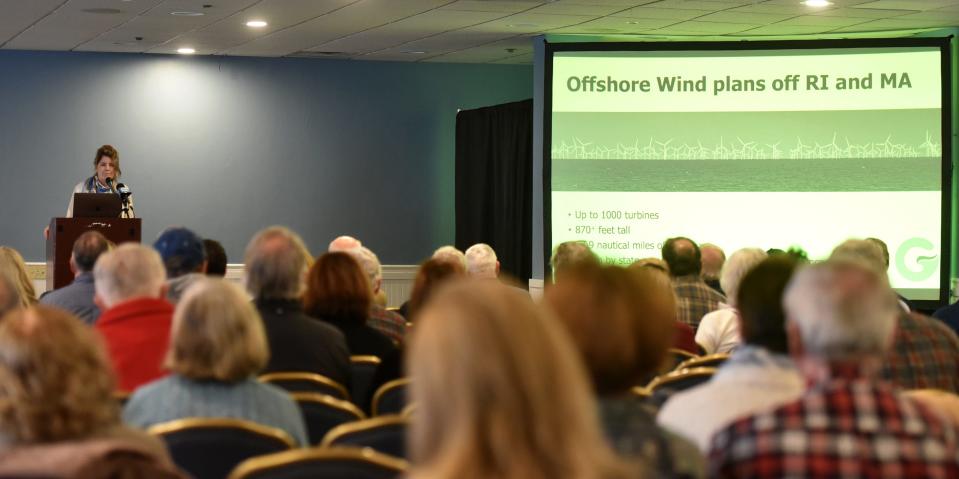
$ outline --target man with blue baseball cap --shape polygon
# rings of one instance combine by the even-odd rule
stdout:
[[[206,271],[207,262],[203,239],[191,230],[181,226],[169,227],[162,231],[154,243],[153,248],[160,254],[166,270],[168,290],[167,297],[170,302],[176,304],[184,291],[196,280],[203,277]]]

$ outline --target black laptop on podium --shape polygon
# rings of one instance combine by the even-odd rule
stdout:
[[[115,194],[93,193],[74,193],[73,217],[78,218],[115,218],[120,216],[122,209],[121,201],[119,196]]]

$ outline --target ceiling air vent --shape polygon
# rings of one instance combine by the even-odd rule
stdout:
[[[121,14],[125,12],[122,10],[111,8],[90,8],[81,10],[86,13],[108,15]]]

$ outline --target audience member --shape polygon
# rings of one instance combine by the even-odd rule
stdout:
[[[466,250],[465,254],[467,262],[467,273],[473,277],[483,279],[496,279],[499,275],[500,265],[495,252],[490,246],[484,243],[477,243]]]
[[[933,313],[933,317],[941,321],[959,335],[959,302],[946,306],[940,308]]]
[[[366,324],[389,338],[397,344],[402,344],[406,333],[406,319],[399,314],[388,310],[373,301]],[[374,296],[382,292],[382,267],[378,258],[372,251],[365,247],[361,247],[346,251],[358,261],[366,274],[371,286]]]
[[[436,296],[420,314],[420,324],[413,330],[408,368],[413,379],[410,395],[417,408],[411,422],[410,445],[413,466],[408,475],[412,478],[504,478],[549,479],[555,478],[602,479],[639,476],[618,461],[603,441],[583,368],[570,341],[556,322],[537,311],[530,300],[495,281],[471,282],[450,286]]]
[[[746,273],[735,290],[739,314],[734,319],[739,322],[743,343],[719,369],[709,382],[694,388],[674,394],[663,406],[657,417],[659,424],[694,441],[703,452],[707,452],[713,435],[736,418],[795,400],[802,394],[804,387],[802,378],[788,355],[785,318],[781,303],[783,291],[796,269],[796,263],[784,256],[767,258]],[[734,261],[735,253],[727,265],[727,270]]]
[[[23,304],[21,300],[20,291],[17,287],[17,279],[7,270],[0,267],[0,318],[7,313],[23,307]]]
[[[203,244],[207,259],[206,275],[223,278],[226,275],[228,260],[225,250],[222,245],[218,241],[211,239],[204,239]]]
[[[867,241],[879,247],[881,251],[884,267],[884,271],[888,271],[890,263],[890,259],[888,247],[886,243],[880,239],[872,237],[864,239]],[[913,311],[914,309],[908,300],[903,296],[897,292],[897,296],[902,304],[910,311]]]
[[[435,250],[431,258],[432,259],[436,259],[442,261],[448,261],[458,263],[462,266],[464,272],[467,268],[467,260],[465,255],[462,251],[451,245],[446,245]]]
[[[357,261],[349,253],[335,252],[321,255],[309,271],[303,302],[306,313],[336,326],[344,334],[351,355],[372,355],[382,358],[395,349],[393,342],[384,335],[367,325],[367,320],[372,300],[372,295],[368,278]]]
[[[17,290],[17,294],[20,299],[22,307],[28,307],[37,303],[37,298],[35,290],[27,272],[25,261],[18,251],[12,248],[5,246],[0,246],[0,271],[4,271],[7,277],[15,279],[14,285]]]
[[[309,262],[309,253],[301,238],[294,232],[284,227],[274,226],[258,232],[247,246],[244,259],[246,271],[246,285],[261,316],[269,348],[271,354],[263,372],[300,371],[319,373],[347,387],[350,383],[350,353],[344,336],[337,328],[308,316],[304,313],[300,299]]]
[[[556,282],[558,278],[562,273],[566,269],[582,263],[594,263],[599,264],[599,259],[584,241],[566,241],[557,245],[552,254],[550,260],[550,264],[553,276],[553,281]]]
[[[810,266],[798,272],[787,288],[784,299],[790,349],[811,388],[797,401],[738,420],[714,436],[710,458],[711,477],[851,477],[868,478],[959,477],[959,430],[937,413],[907,398],[896,387],[879,379],[878,372],[892,342],[897,319],[901,311],[885,277],[873,266],[856,259],[840,258],[826,263]],[[741,401],[748,395],[740,393],[736,400]]]
[[[674,331],[673,348],[697,355],[702,353],[701,348],[695,343],[695,332],[692,327],[687,324],[680,322],[678,319],[673,322]],[[636,271],[652,271],[669,281],[668,269],[665,264],[661,259],[653,258],[646,258],[635,261],[627,268]],[[657,373],[665,373],[670,371],[675,364],[670,361],[665,361]],[[675,294],[673,293],[673,297],[675,300]]]
[[[357,239],[351,236],[343,235],[332,240],[328,247],[328,252],[342,252],[361,247],[362,243]]]
[[[701,277],[701,254],[698,245],[690,239],[681,237],[667,239],[662,248],[662,259],[667,263],[678,301],[678,319],[696,330],[702,318],[708,313],[717,310],[721,302],[725,301],[725,297],[708,286]]]
[[[163,444],[157,439],[121,425],[118,403],[113,399],[114,381],[107,358],[95,333],[66,312],[42,305],[8,314],[0,322],[0,400],[0,434],[3,444],[0,456],[0,477],[122,477],[173,478],[182,477],[173,467]]]
[[[640,259],[631,264],[630,267],[637,268],[652,268],[661,271],[661,272],[669,274],[669,268],[665,261],[659,258],[650,257]]]
[[[710,243],[705,243],[700,246],[702,268],[701,275],[705,283],[718,292],[728,297],[730,293],[723,290],[720,280],[720,275],[726,260],[725,252],[718,246]]]
[[[192,283],[205,276],[207,265],[207,260],[202,238],[192,231],[184,227],[169,227],[159,235],[153,246],[159,253],[163,261],[167,277],[167,298],[171,303],[176,304],[183,293]]]
[[[95,323],[101,312],[94,302],[94,286],[93,269],[97,259],[110,248],[111,242],[99,231],[91,230],[80,235],[74,243],[69,264],[71,271],[74,275],[74,279],[71,284],[43,295],[39,303],[60,308],[77,316],[87,324],[91,325]]]
[[[426,303],[435,289],[441,284],[447,280],[465,275],[466,271],[457,263],[434,259],[431,259],[420,265],[415,278],[410,300],[400,308],[400,312],[408,321],[414,321],[417,313]]]
[[[665,359],[673,335],[676,318],[675,298],[668,277],[661,272],[648,269],[627,269],[586,262],[565,267],[558,283],[547,288],[543,299],[565,326],[583,358],[599,401],[602,423],[607,437],[615,449],[624,456],[641,458],[663,477],[702,477],[704,473],[703,457],[694,444],[657,426],[655,418],[641,399],[631,394],[631,389],[656,372]]]
[[[917,402],[921,403],[938,412],[954,424],[959,426],[959,397],[955,394],[933,389],[907,390],[904,395]]]
[[[767,254],[759,248],[744,248],[733,253],[728,262],[723,267],[720,280],[721,288],[727,295],[727,302],[720,304],[720,309],[709,313],[703,317],[697,330],[695,340],[706,354],[723,353],[730,353],[741,343],[740,330],[740,323],[735,302],[739,284],[744,276],[754,267],[766,258]]]
[[[166,289],[164,267],[159,255],[153,249],[134,243],[125,243],[101,255],[94,266],[95,292],[95,302],[102,312],[95,326],[103,337],[122,391],[132,391],[141,385],[165,375],[161,368],[162,360],[168,345],[173,307],[165,298]]]
[[[955,332],[941,322],[914,312],[909,312],[908,306],[899,299],[900,311],[895,330],[892,348],[882,366],[880,377],[892,382],[897,386],[906,389],[938,389],[955,393],[959,391],[959,339]],[[882,249],[872,241],[851,239],[842,243],[835,248],[829,258],[839,260],[852,260],[864,262],[888,283]]]
[[[169,350],[164,363],[173,374],[136,390],[124,409],[123,418],[129,424],[145,428],[156,424],[189,417],[220,417],[244,419],[283,430],[300,445],[307,445],[305,424],[298,406],[283,390],[256,380],[254,375],[266,365],[269,352],[261,321],[255,309],[239,288],[222,279],[204,278],[197,281],[186,291],[176,309]]]

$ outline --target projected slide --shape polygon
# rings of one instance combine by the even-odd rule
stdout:
[[[850,237],[878,237],[890,245],[890,280],[907,298],[935,300],[939,298],[940,268],[948,267],[941,256],[942,216],[942,97],[940,49],[936,47],[695,52],[554,52],[551,85],[551,245],[570,240],[584,240],[608,262],[626,264],[641,258],[659,256],[663,240],[679,235],[720,245],[729,253],[741,247],[782,248],[799,245],[814,258],[825,258],[836,244]]]

